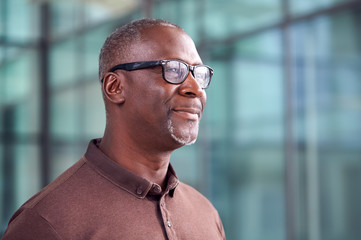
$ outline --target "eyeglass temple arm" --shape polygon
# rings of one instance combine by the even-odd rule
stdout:
[[[115,66],[108,70],[108,72],[113,72],[116,70],[120,69],[128,71],[147,68],[157,66],[162,64],[162,63],[161,59],[160,61],[152,61],[136,62],[121,64]],[[101,81],[102,83],[104,80],[104,78],[102,78]]]
[[[121,64],[115,66],[111,68],[108,72],[112,72],[118,69],[120,69],[124,70],[129,71],[146,68],[156,66],[161,65],[162,61],[146,61],[144,62],[136,62]]]

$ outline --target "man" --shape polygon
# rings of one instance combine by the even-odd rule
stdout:
[[[78,162],[23,205],[12,217],[3,239],[168,239],[225,239],[223,227],[217,212],[208,200],[191,187],[179,182],[169,161],[171,153],[178,148],[195,142],[198,134],[198,126],[206,101],[205,89],[209,85],[213,72],[208,66],[203,65],[192,40],[180,27],[161,20],[145,19],[132,22],[118,29],[107,38],[100,53],[99,70],[106,113],[106,128],[103,138],[91,141],[85,154]]]

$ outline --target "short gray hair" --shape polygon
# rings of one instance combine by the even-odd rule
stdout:
[[[145,19],[136,20],[122,26],[118,28],[112,33],[108,36],[106,40],[101,49],[99,57],[99,79],[102,79],[108,70],[115,64],[119,64],[119,62],[115,62],[121,60],[129,54],[130,45],[135,43],[141,39],[141,31],[147,27],[156,26],[172,26],[178,28],[184,32],[184,30],[178,26],[172,23],[168,22],[164,20],[158,19],[145,18]]]

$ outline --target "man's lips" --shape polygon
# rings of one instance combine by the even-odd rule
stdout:
[[[180,116],[187,119],[192,120],[199,120],[201,116],[201,110],[199,108],[189,107],[175,107],[177,108],[173,108],[172,111],[179,116]]]

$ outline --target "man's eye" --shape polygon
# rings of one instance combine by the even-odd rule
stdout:
[[[177,72],[180,70],[177,68],[170,68],[166,71],[171,72]]]
[[[168,69],[167,70],[167,74],[175,77],[179,76],[181,74],[179,68],[170,68]]]

